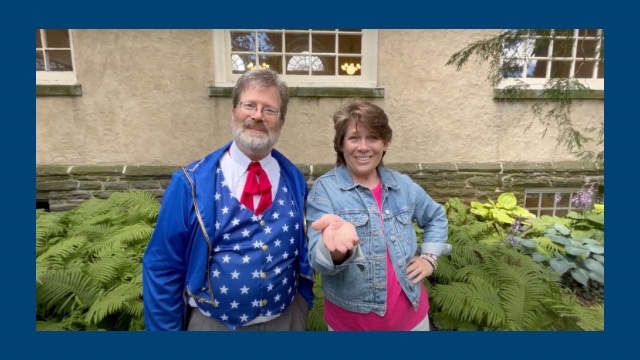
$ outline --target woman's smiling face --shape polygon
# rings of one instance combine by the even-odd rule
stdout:
[[[341,148],[345,160],[346,166],[354,180],[364,186],[372,185],[376,185],[378,181],[378,177],[376,169],[380,163],[384,154],[388,148],[388,143],[385,143],[380,137],[373,133],[361,123],[355,120],[351,120],[348,126]]]

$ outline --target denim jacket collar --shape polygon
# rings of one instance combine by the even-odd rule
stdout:
[[[335,168],[336,177],[338,184],[339,188],[343,190],[348,190],[358,186],[353,180],[346,166],[341,165]],[[378,167],[377,169],[379,177],[381,178],[383,188],[387,189],[391,188],[395,189],[399,187],[394,176],[393,176],[392,172],[388,170],[383,167]]]

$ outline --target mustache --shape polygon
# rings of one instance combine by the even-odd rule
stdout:
[[[242,128],[247,129],[251,128],[261,130],[269,134],[269,130],[267,126],[261,121],[253,121],[249,120],[244,123]]]

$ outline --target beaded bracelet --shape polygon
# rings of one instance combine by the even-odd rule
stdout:
[[[437,269],[437,258],[435,255],[429,254],[421,254],[420,257],[428,262],[432,265],[434,273]]]

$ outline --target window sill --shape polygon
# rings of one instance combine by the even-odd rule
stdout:
[[[289,87],[289,97],[322,97],[345,98],[349,97],[370,98],[384,98],[384,88],[363,88],[341,87]],[[213,86],[208,88],[208,97],[231,97],[232,91],[232,87],[221,87]]]
[[[548,94],[550,93],[545,93],[541,90],[524,90],[517,94],[509,95],[509,90],[498,89],[494,89],[494,100],[522,100],[545,99],[551,99],[554,98]],[[569,93],[571,99],[598,100],[604,100],[604,90],[570,90]]]
[[[80,84],[70,85],[52,85],[36,84],[36,96],[82,96],[82,89]]]

